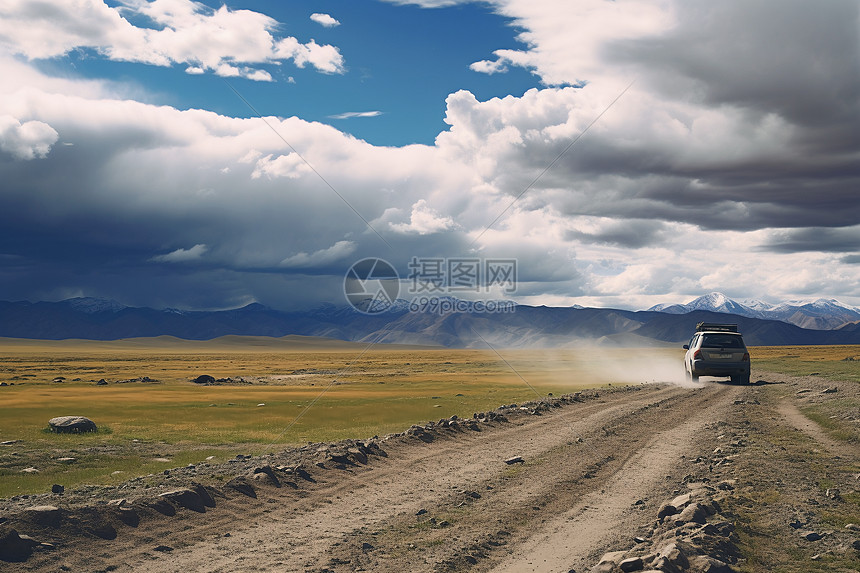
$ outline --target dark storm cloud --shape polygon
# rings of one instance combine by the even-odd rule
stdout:
[[[860,5],[852,0],[834,0],[821,4],[798,0],[769,1],[763,0],[734,0],[723,2],[685,1],[676,4],[679,26],[660,37],[620,42],[606,49],[613,58],[639,64],[651,71],[649,81],[668,94],[677,97],[696,94],[708,104],[741,106],[765,114],[776,113],[796,124],[818,130],[825,127],[834,131],[820,132],[829,137],[837,133],[850,134],[851,124],[856,124],[859,109],[857,96],[860,91],[860,62],[858,16]],[[849,140],[857,143],[858,135],[855,130]]]
[[[596,232],[586,232],[575,230],[569,231],[566,235],[565,239],[589,243],[613,245],[630,248],[640,248],[660,244],[664,240],[667,229],[663,222],[649,220],[628,220],[624,221],[615,221]]]
[[[860,220],[860,199],[854,190],[860,185],[860,179],[853,177],[843,179],[781,178],[756,178],[749,175],[744,182],[734,181],[727,174],[709,179],[698,179],[695,185],[687,179],[677,177],[666,181],[656,180],[642,183],[631,206],[631,211],[669,220],[694,224],[704,229],[749,231],[769,227],[803,227],[807,226],[836,227],[851,225]]]
[[[564,156],[532,186],[520,206],[535,209],[550,203],[566,214],[632,218],[639,217],[694,224],[706,229],[754,230],[769,227],[846,226],[860,220],[860,148],[844,147],[838,152],[817,153],[800,144],[789,145],[768,157],[738,157],[731,148],[714,148],[714,156],[699,160],[686,160],[680,156],[684,150],[642,140],[640,146],[621,145],[611,137],[594,136]],[[496,177],[495,183],[513,195],[521,193],[564,148],[565,142],[530,145],[528,155],[511,158],[505,170]],[[623,140],[624,133],[615,134]],[[860,132],[860,120],[855,127]]]
[[[566,183],[558,181],[564,187],[541,194],[537,191],[521,204],[524,208],[537,209],[549,204],[568,216],[586,215],[614,218],[636,218],[693,224],[703,229],[718,230],[753,231],[763,228],[832,227],[850,226],[860,220],[860,198],[856,191],[860,186],[860,178],[782,179],[767,180],[749,177],[745,183],[712,181],[678,176],[658,176],[644,174],[640,177],[631,178],[606,175],[572,185],[573,174]]]
[[[351,158],[362,153],[365,145],[319,125],[299,124],[305,131],[328,129],[319,139],[332,148],[346,147],[342,160],[354,161],[367,171],[357,176],[354,169],[339,169],[317,162],[336,192],[315,176],[255,175],[259,154],[243,159],[256,145],[273,146],[272,133],[259,122],[236,126],[231,119],[192,114],[178,115],[168,109],[143,108],[153,116],[137,123],[138,114],[106,114],[92,122],[53,117],[49,120],[74,146],[56,145],[45,158],[23,162],[0,153],[0,212],[0,274],[3,299],[55,300],[80,295],[113,298],[125,304],[193,308],[224,308],[256,300],[280,308],[308,307],[325,301],[343,303],[342,278],[351,264],[363,257],[382,257],[392,262],[405,277],[410,257],[467,252],[467,238],[457,230],[437,235],[394,233],[387,221],[372,223],[388,242],[381,240],[350,207],[370,220],[392,206],[407,214],[416,195],[392,169],[369,168],[367,158]],[[413,173],[413,185],[426,190],[421,174]],[[204,130],[217,123],[214,136]]]
[[[768,242],[758,248],[762,250],[785,253],[803,252],[814,251],[840,253],[852,253],[847,256],[855,256],[860,249],[860,228],[854,227],[852,228],[809,228],[776,232]]]
[[[619,74],[634,74],[655,98],[652,105],[665,109],[663,124],[636,125],[637,116],[629,116],[632,122],[601,131],[601,126],[636,103],[624,98],[533,186],[531,202],[522,201],[523,208],[538,208],[551,203],[567,214],[615,217],[644,217],[691,224],[707,229],[754,230],[762,228],[837,227],[860,222],[860,46],[860,4],[851,0],[819,4],[799,1],[775,2],[758,1],[677,2],[677,26],[660,36],[618,41],[602,47],[607,67],[619,67]],[[569,144],[569,140],[529,140],[527,130],[520,130],[530,152],[508,159],[514,167],[496,176],[496,184],[516,196]],[[710,113],[711,122],[703,126],[699,119]],[[689,130],[689,136],[675,136],[679,130]],[[640,117],[653,110],[641,109]]]

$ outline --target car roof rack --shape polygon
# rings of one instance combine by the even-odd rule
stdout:
[[[738,333],[738,324],[714,323],[699,322],[696,326],[696,332],[710,331],[715,332],[725,332]]]

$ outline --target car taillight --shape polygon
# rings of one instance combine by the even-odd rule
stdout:
[[[693,359],[700,359],[702,358],[702,354],[701,350],[696,350],[693,355]]]
[[[744,353],[742,360],[743,361],[747,362],[750,361],[750,354],[748,353]]]

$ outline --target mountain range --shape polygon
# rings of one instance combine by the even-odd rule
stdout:
[[[405,301],[398,301],[388,312],[367,316],[347,306],[326,305],[310,311],[290,312],[276,310],[256,303],[237,309],[214,311],[191,311],[129,307],[113,301],[80,297],[58,302],[0,302],[0,337],[56,340],[74,338],[104,340],[168,335],[191,340],[205,340],[227,335],[282,337],[288,335],[317,336],[350,341],[411,344],[469,348],[494,347],[567,347],[589,344],[632,347],[682,344],[689,339],[698,321],[737,323],[749,345],[860,344],[860,311],[833,301],[768,305],[754,301],[736,302],[716,292],[682,305],[663,305],[643,311],[596,308],[516,305],[514,313],[452,313],[410,312]],[[816,329],[797,324],[824,326]]]
[[[838,328],[848,323],[860,321],[860,309],[845,305],[834,299],[818,299],[810,302],[790,301],[777,304],[771,304],[755,300],[735,301],[721,293],[714,292],[695,299],[685,304],[665,304],[652,307],[648,310],[676,314],[683,314],[698,310],[704,310],[732,314],[745,317],[784,321],[804,328],[824,330]]]

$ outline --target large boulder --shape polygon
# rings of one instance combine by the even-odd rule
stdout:
[[[97,427],[95,423],[88,418],[81,416],[62,416],[50,419],[49,424],[51,430],[58,433],[74,433],[93,432],[97,431]]]
[[[201,513],[206,513],[205,505],[203,500],[197,492],[188,488],[183,488],[159,494],[159,497],[163,498],[179,506]]]

